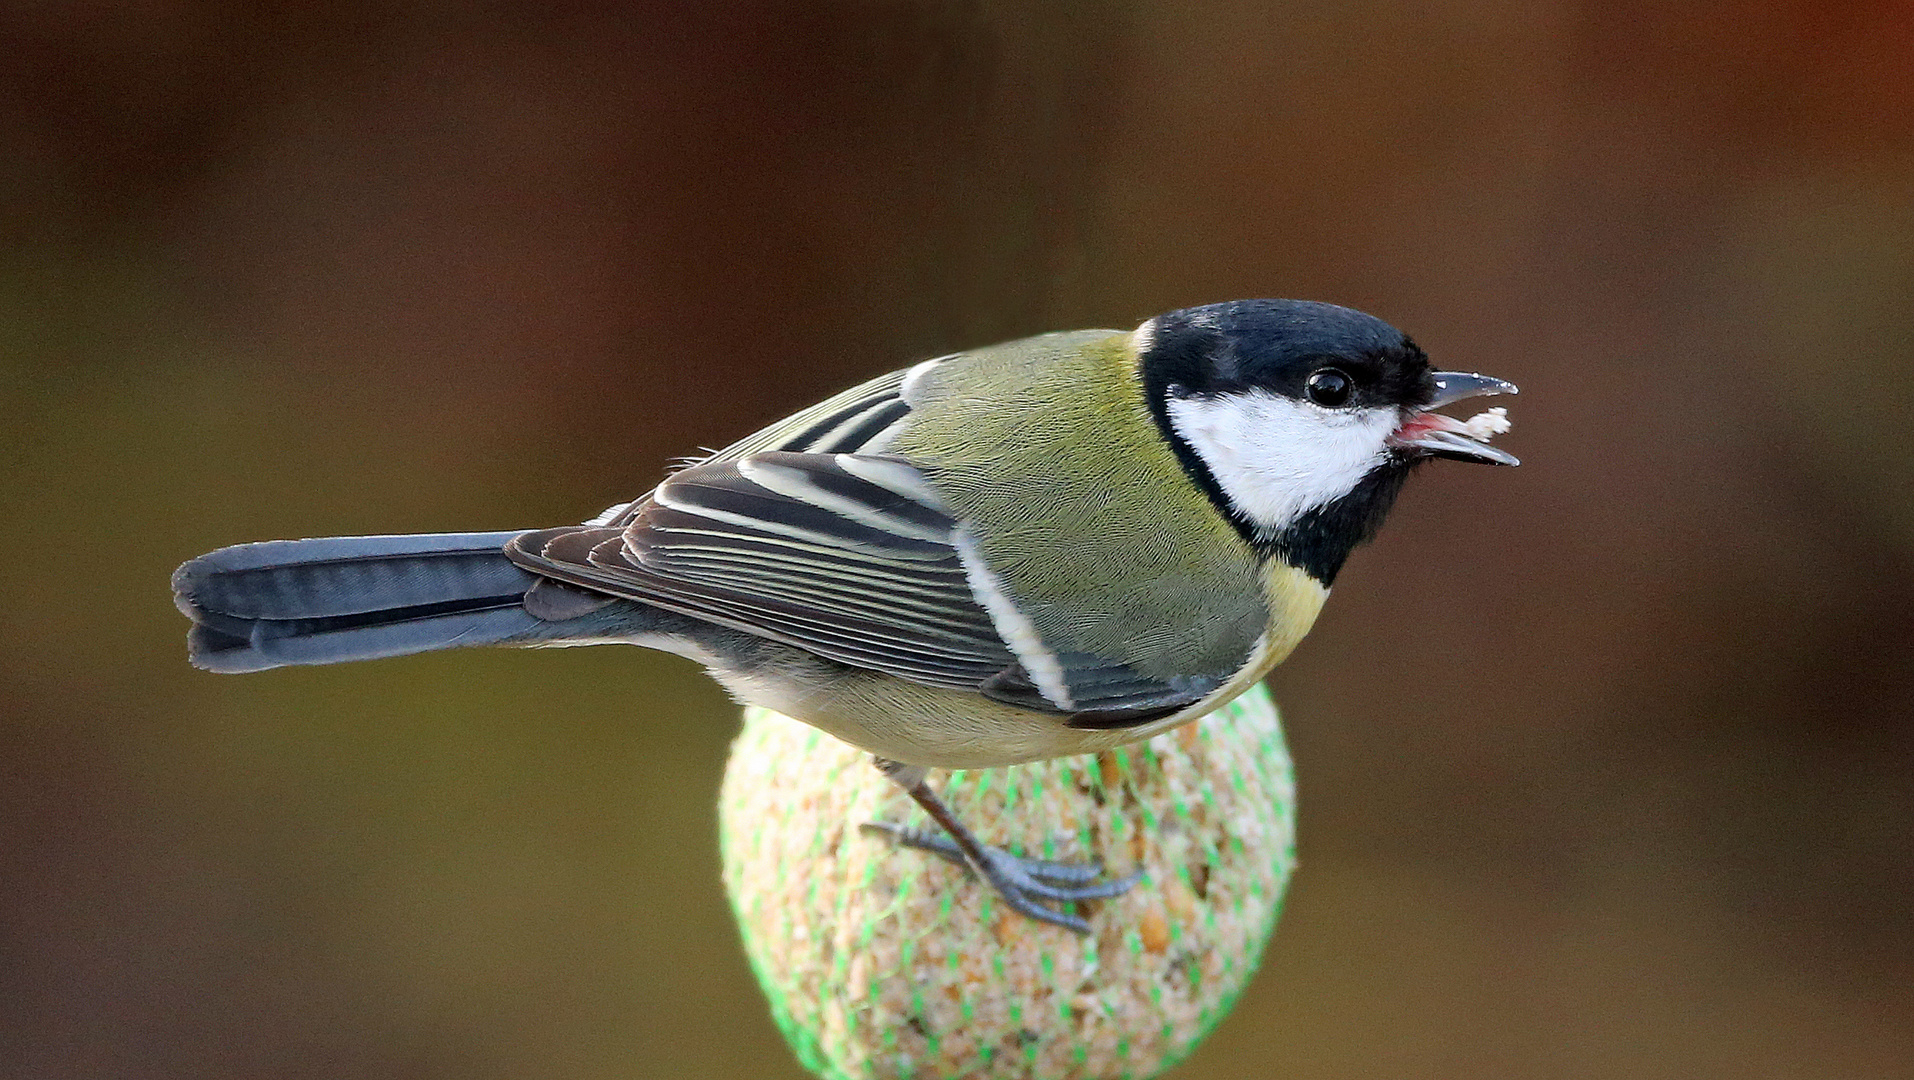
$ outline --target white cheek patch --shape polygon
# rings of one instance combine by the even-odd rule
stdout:
[[[1285,527],[1304,514],[1349,493],[1363,476],[1386,460],[1386,441],[1400,422],[1396,409],[1331,410],[1261,390],[1209,398],[1170,399],[1166,404],[1175,432],[1196,451],[1233,505],[1261,529],[1274,532]]]

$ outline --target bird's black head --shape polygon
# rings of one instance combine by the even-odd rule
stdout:
[[[1166,389],[1174,386],[1182,396],[1216,396],[1260,389],[1294,399],[1319,398],[1332,407],[1421,407],[1431,400],[1435,391],[1427,356],[1406,335],[1387,323],[1356,310],[1319,302],[1259,299],[1235,301],[1174,311],[1149,320],[1139,337],[1145,381]],[[1320,379],[1312,387],[1311,376],[1323,370],[1341,373],[1343,380]]]
[[[1359,311],[1323,303],[1288,300],[1243,300],[1170,312],[1147,321],[1136,332],[1139,368],[1149,408],[1186,471],[1251,544],[1329,584],[1354,546],[1374,536],[1412,465],[1433,455],[1513,465],[1514,459],[1484,443],[1494,422],[1464,423],[1428,410],[1462,397],[1514,389],[1498,380],[1434,371],[1420,348],[1397,328]]]

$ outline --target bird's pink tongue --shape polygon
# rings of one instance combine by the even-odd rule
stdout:
[[[1490,452],[1487,448],[1490,439],[1511,429],[1505,408],[1496,407],[1463,420],[1431,411],[1420,412],[1405,420],[1390,437],[1389,442],[1400,447],[1417,447],[1430,450],[1465,451],[1469,459],[1481,459],[1503,464],[1513,464],[1515,459],[1498,450]]]
[[[1449,416],[1433,412],[1419,412],[1400,425],[1394,433],[1394,438],[1399,441],[1408,441],[1428,433],[1441,431],[1445,432],[1466,433],[1467,429],[1463,422]]]

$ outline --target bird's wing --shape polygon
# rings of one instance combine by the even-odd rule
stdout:
[[[788,644],[851,666],[878,670],[934,685],[970,690],[1017,661],[972,593],[950,538],[955,525],[917,471],[895,458],[772,452],[689,467],[667,479],[622,525],[552,529],[526,534],[508,544],[508,554],[524,568],[575,585],[648,603]]]
[[[624,525],[576,526],[524,534],[507,544],[507,554],[521,567],[566,583],[654,605],[797,647],[848,666],[884,672],[924,684],[979,693],[1026,708],[1115,724],[1144,706],[1157,713],[1201,698],[1203,686],[1154,679],[1089,654],[1053,654],[1026,639],[1014,648],[975,593],[958,544],[959,522],[952,519],[921,474],[903,459],[889,456],[772,451],[692,466],[667,479]],[[1041,680],[1028,677],[1032,647],[1041,651]]]
[[[1111,729],[1137,726],[1180,710],[1204,698],[1225,683],[1224,677],[1196,676],[1160,680],[1146,677],[1127,666],[1082,653],[1064,653],[1059,656],[1060,673],[1071,697],[1072,707],[1059,710],[1038,686],[1028,670],[1020,664],[997,673],[979,689],[986,696],[1021,708],[1068,713],[1067,726],[1086,729]]]
[[[903,384],[911,371],[930,368],[949,357],[940,357],[921,363],[917,368],[894,371],[847,390],[785,418],[701,460],[699,464],[736,459],[758,453],[777,451],[804,453],[876,453],[888,440],[890,433],[910,411],[910,406],[903,398]]]
[[[687,468],[735,460],[754,454],[775,451],[802,453],[877,453],[888,442],[892,432],[911,410],[901,391],[910,368],[879,376],[778,421],[722,449],[689,461]],[[630,524],[653,496],[651,492],[631,502],[612,507],[589,524],[624,527]],[[937,364],[948,357],[939,357],[918,365],[919,370]]]

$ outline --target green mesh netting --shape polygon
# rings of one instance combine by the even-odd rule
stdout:
[[[766,710],[748,709],[722,785],[720,819],[725,881],[753,968],[769,999],[775,1020],[806,1067],[827,1080],[1008,1078],[1075,1080],[1153,1077],[1187,1055],[1227,1013],[1256,966],[1273,928],[1293,861],[1293,777],[1276,710],[1260,685],[1215,714],[1145,743],[1094,755],[1007,768],[932,774],[931,783],[982,840],[1048,859],[1099,859],[1113,876],[1142,868],[1140,884],[1121,897],[1082,905],[1094,932],[1085,936],[1020,917],[960,868],[857,827],[868,820],[927,826],[916,804],[869,765],[869,756],[806,725]]]

